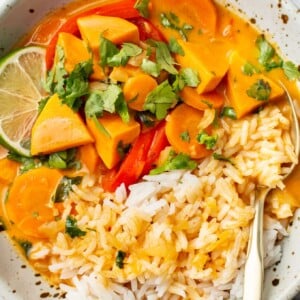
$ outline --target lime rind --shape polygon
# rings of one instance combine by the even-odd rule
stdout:
[[[46,94],[42,85],[46,75],[45,53],[45,49],[41,47],[31,46],[14,51],[0,60],[0,144],[12,151],[20,154],[24,156],[31,156],[28,146],[32,127],[35,120],[38,114],[38,103]]]

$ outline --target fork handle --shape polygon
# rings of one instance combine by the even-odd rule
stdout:
[[[263,223],[264,201],[270,189],[262,189],[257,191],[255,203],[255,213],[251,229],[248,248],[248,252],[247,259],[245,265],[244,281],[243,300],[262,300],[263,282],[264,277],[263,256]]]

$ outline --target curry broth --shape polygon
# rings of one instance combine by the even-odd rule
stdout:
[[[255,46],[255,41],[259,33],[248,21],[244,20],[223,7],[217,5],[217,15],[215,37],[224,40],[229,44],[231,48],[236,50],[243,55],[243,57],[254,64],[257,62],[257,58],[258,52]],[[197,7],[194,7],[197,1],[182,1],[188,4],[189,10],[182,10],[181,5],[174,5],[174,1],[170,0],[165,1],[157,0],[152,0],[152,7],[150,20],[165,36],[168,40],[171,37],[180,37],[177,31],[163,27],[160,22],[160,14],[163,12],[172,12],[179,17],[182,22],[192,25],[194,29],[189,33],[188,37],[189,41],[199,43],[210,40],[212,36],[211,34],[202,30],[197,21]],[[46,46],[55,32],[55,28],[60,27],[65,21],[69,17],[84,10],[95,7],[108,2],[117,2],[115,1],[106,1],[98,0],[90,1],[87,5],[85,0],[81,0],[70,4],[48,15],[35,27],[33,31],[22,40],[18,45],[37,45]],[[292,175],[286,181],[286,192],[289,196],[285,198],[292,203],[295,207],[300,207],[300,191],[299,187],[300,181],[300,166],[298,166]],[[271,79],[282,81],[288,88],[293,98],[300,100],[300,93],[295,81],[288,81],[281,69],[274,69],[267,74]],[[14,239],[20,240],[25,239],[34,242],[38,239],[24,237],[20,231],[11,224],[7,228],[8,234]],[[0,208],[0,215],[5,221],[4,203],[7,191],[7,187],[0,182],[0,186],[2,202]],[[51,276],[50,280],[54,282],[57,280],[44,268],[44,263],[34,264],[35,268],[46,276]],[[224,82],[220,86],[226,97],[226,86]]]

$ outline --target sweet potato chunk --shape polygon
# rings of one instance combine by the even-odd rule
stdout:
[[[197,71],[200,79],[200,83],[197,88],[197,92],[200,94],[205,92],[212,91],[220,82],[226,73],[228,69],[228,46],[226,42],[220,41],[216,41],[198,44],[189,42],[185,42],[179,39],[178,42],[184,50],[185,55],[176,55],[176,59],[182,68],[192,68]]]
[[[101,35],[116,44],[121,44],[125,42],[139,43],[139,32],[137,26],[130,22],[124,19],[116,17],[93,15],[90,16],[82,17],[77,20],[77,22],[82,38],[86,41],[93,51],[98,51],[100,39]]]
[[[111,114],[107,113],[102,117],[98,119],[99,122],[104,129],[100,131],[93,119],[87,119],[87,125],[95,139],[97,152],[103,161],[107,168],[112,169],[121,159],[120,150],[125,147],[129,145],[136,139],[140,132],[140,124],[133,120],[130,120],[129,123],[124,123],[120,117],[115,114]]]
[[[227,93],[232,106],[235,109],[237,117],[240,118],[244,116],[264,104],[268,101],[274,101],[283,97],[284,91],[279,85],[272,80],[266,76],[260,73],[256,73],[251,76],[244,74],[242,70],[246,62],[236,51],[231,56],[230,61],[230,65],[228,73],[228,80]],[[270,93],[267,99],[263,99],[259,100],[254,97],[256,95],[248,96],[252,93],[250,91],[254,86],[260,83],[264,85],[268,88]]]
[[[57,94],[54,94],[48,101],[46,105],[38,117],[32,128],[31,143],[31,155],[46,154],[71,148],[86,144],[93,142],[93,139],[79,114],[75,112],[68,106],[62,103]]]

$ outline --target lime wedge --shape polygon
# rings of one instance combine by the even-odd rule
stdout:
[[[14,51],[0,60],[0,143],[5,147],[24,156],[30,156],[30,138],[32,126],[38,114],[38,103],[46,94],[43,88],[43,82],[46,76],[45,53],[45,49],[40,47],[30,46]]]

